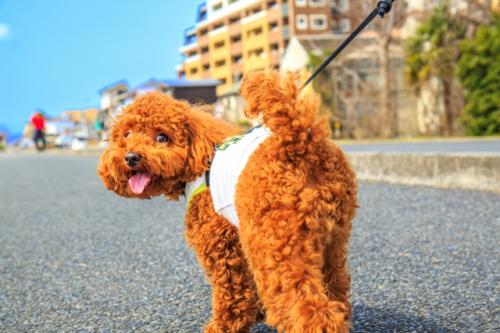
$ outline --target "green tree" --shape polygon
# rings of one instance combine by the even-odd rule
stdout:
[[[479,27],[474,38],[463,42],[461,46],[461,56],[458,65],[458,75],[462,84],[466,90],[466,106],[464,112],[463,120],[467,134],[472,135],[489,135],[500,134],[500,15],[497,15],[491,24]]]
[[[453,83],[456,77],[456,63],[460,54],[460,42],[465,38],[466,28],[466,24],[457,16],[451,14],[448,1],[446,1],[434,8],[430,16],[418,29],[416,35],[408,40],[406,47],[406,72],[410,83],[418,88],[424,83],[434,78],[439,79],[444,105],[446,134],[453,135],[454,119],[456,113],[452,99],[453,87]]]

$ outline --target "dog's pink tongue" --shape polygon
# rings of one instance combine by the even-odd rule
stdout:
[[[131,189],[133,193],[137,194],[141,194],[149,183],[151,179],[151,175],[144,173],[138,173],[130,177],[128,182]]]

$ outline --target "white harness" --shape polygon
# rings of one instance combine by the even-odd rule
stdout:
[[[234,226],[239,227],[239,220],[235,206],[235,195],[237,183],[240,175],[252,154],[269,136],[271,132],[267,127],[256,127],[247,133],[239,136],[229,138],[222,144],[217,146],[210,170],[209,181],[210,185],[209,188],[212,198],[215,211],[220,215],[226,218]],[[186,184],[185,193],[188,202],[188,206],[194,196],[207,188],[206,179],[204,174],[192,182]]]

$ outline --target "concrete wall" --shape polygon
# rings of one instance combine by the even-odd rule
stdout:
[[[417,154],[363,153],[349,153],[348,157],[360,180],[381,181],[414,185],[423,185],[446,188],[455,188],[490,191],[500,193],[500,155],[478,154],[474,155],[442,154]]]

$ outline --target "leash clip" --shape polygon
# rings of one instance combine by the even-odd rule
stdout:
[[[380,0],[377,5],[378,13],[378,15],[382,18],[383,18],[385,14],[389,13],[392,7],[394,0]]]

